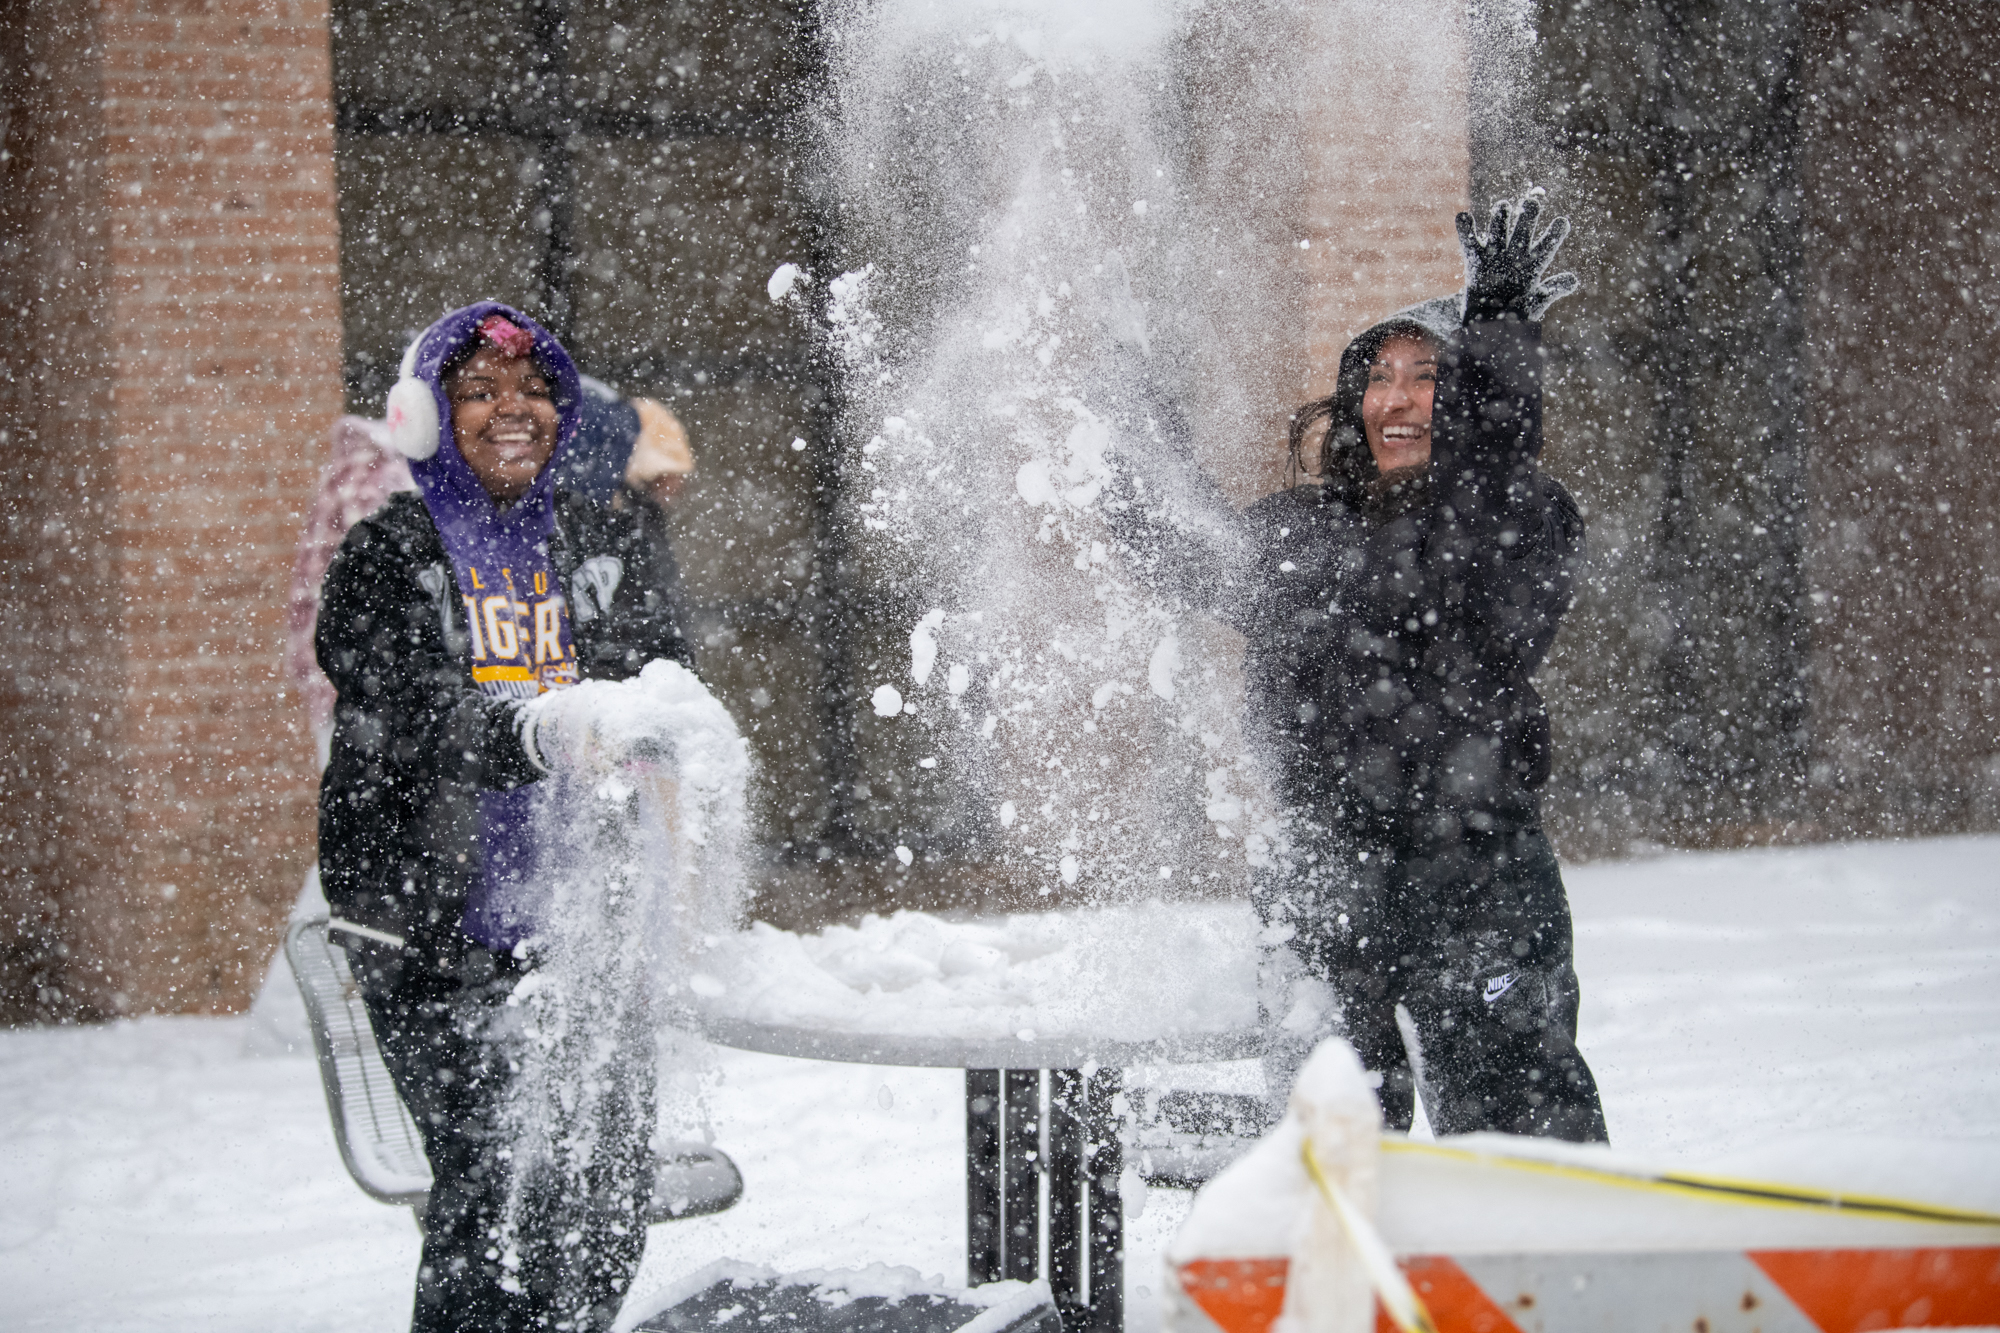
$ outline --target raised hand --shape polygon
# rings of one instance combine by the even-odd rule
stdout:
[[[1465,260],[1467,284],[1466,313],[1467,321],[1512,315],[1528,321],[1539,321],[1552,303],[1576,291],[1580,283],[1573,272],[1545,276],[1544,271],[1569,233],[1568,220],[1559,217],[1537,238],[1533,231],[1542,204],[1533,194],[1516,204],[1504,201],[1494,207],[1484,239],[1478,237],[1472,214],[1463,212],[1456,216],[1457,229]]]

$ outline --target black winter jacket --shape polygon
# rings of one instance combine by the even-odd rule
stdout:
[[[1169,521],[1136,484],[1106,506],[1112,525],[1142,565],[1247,635],[1250,729],[1275,764],[1280,800],[1305,828],[1371,845],[1417,846],[1461,832],[1529,828],[1539,822],[1537,791],[1550,773],[1549,723],[1531,680],[1573,599],[1574,567],[1582,555],[1583,522],[1567,491],[1535,468],[1541,445],[1540,328],[1511,318],[1473,323],[1450,334],[1440,350],[1429,474],[1410,483],[1411,494],[1366,498],[1336,487],[1302,485],[1258,501],[1220,534]]]
[[[338,692],[331,755],[321,783],[319,834],[321,882],[334,916],[402,938],[423,961],[438,971],[453,971],[467,942],[460,925],[480,865],[478,792],[512,788],[537,778],[517,729],[518,701],[484,696],[472,681],[463,603],[437,528],[419,496],[403,492],[349,531],[325,578],[315,641],[318,662]],[[584,679],[627,679],[656,657],[691,662],[681,625],[678,577],[656,512],[641,503],[628,512],[610,511],[577,494],[558,490],[550,553],[556,576],[568,592],[573,640]]]

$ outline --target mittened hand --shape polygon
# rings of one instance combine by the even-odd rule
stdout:
[[[577,705],[582,701],[572,697],[574,689],[565,689],[543,694],[521,705],[517,713],[521,741],[528,758],[540,772],[547,774],[559,768],[573,770],[593,761],[601,747],[591,710]]]
[[[1502,201],[1493,209],[1484,239],[1478,236],[1471,213],[1458,213],[1456,223],[1466,267],[1466,320],[1512,316],[1539,322],[1550,305],[1578,289],[1577,276],[1568,272],[1545,276],[1545,270],[1570,231],[1567,219],[1558,218],[1537,238],[1533,228],[1540,211],[1540,200],[1531,195],[1517,205]]]
[[[633,708],[630,698],[614,697],[614,688],[603,682],[588,682],[546,693],[522,705],[519,711],[520,736],[530,761],[545,774],[560,769],[566,771],[601,772],[626,763],[665,760],[673,754],[670,720],[647,708]]]

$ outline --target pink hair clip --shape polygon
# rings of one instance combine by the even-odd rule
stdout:
[[[526,358],[533,351],[534,341],[532,334],[501,315],[493,314],[482,320],[477,329],[484,340],[510,356]]]

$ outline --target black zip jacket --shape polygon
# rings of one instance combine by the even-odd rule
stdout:
[[[1477,321],[1451,333],[1440,348],[1430,468],[1401,486],[1343,498],[1323,486],[1300,486],[1265,498],[1226,524],[1177,522],[1130,477],[1105,506],[1110,523],[1143,568],[1247,635],[1250,730],[1274,762],[1281,801],[1304,825],[1372,845],[1418,847],[1462,832],[1533,828],[1550,766],[1549,718],[1529,678],[1545,658],[1573,597],[1574,570],[1583,550],[1583,521],[1565,489],[1539,472],[1542,356],[1538,326],[1510,318]]]
[[[538,776],[522,746],[517,719],[520,702],[483,695],[472,679],[463,603],[436,525],[419,497],[404,492],[349,531],[325,578],[315,641],[318,662],[338,692],[331,752],[320,790],[319,848],[322,886],[334,916],[399,937],[432,969],[451,973],[468,943],[460,924],[480,864],[478,792],[516,787]],[[550,555],[558,580],[568,591],[573,642],[584,679],[625,679],[657,657],[692,663],[681,625],[678,576],[656,512],[642,502],[623,512],[606,509],[575,493],[557,491]]]

